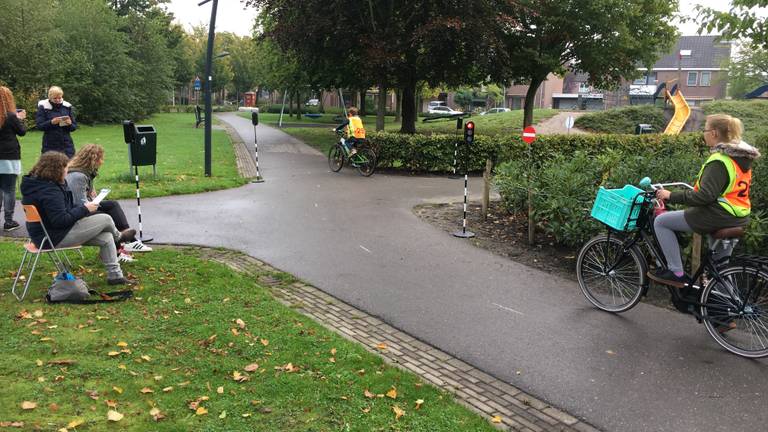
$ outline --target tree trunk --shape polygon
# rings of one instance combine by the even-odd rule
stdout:
[[[523,126],[524,128],[533,124],[533,112],[535,104],[535,97],[538,90],[540,86],[544,79],[540,78],[533,78],[529,87],[527,91],[525,100],[524,105],[524,119]]]
[[[395,93],[395,105],[394,109],[395,113],[395,117],[394,121],[396,122],[400,122],[401,120],[402,93],[401,89],[398,88]]]
[[[416,98],[416,84],[412,84],[402,88],[402,122],[400,132],[403,133],[414,134],[416,131],[415,125],[416,121],[416,108],[415,104]]]
[[[324,106],[324,92],[322,89],[319,93],[319,104],[318,109],[320,113],[325,113]]]
[[[257,86],[254,102],[256,108],[259,104],[259,96],[262,90],[262,88],[261,86]]]
[[[297,90],[295,95],[296,95],[297,116],[297,120],[301,120],[302,112],[301,92]]]
[[[366,106],[366,99],[365,94],[366,96],[366,91],[362,89],[359,93],[360,101],[359,109],[361,117],[367,115]]]
[[[379,84],[379,93],[376,123],[376,131],[383,131],[385,126],[386,104],[387,91],[385,82],[383,80]]]
[[[289,94],[288,98],[287,96],[288,102],[288,111],[289,117],[293,117],[293,99],[292,95]]]

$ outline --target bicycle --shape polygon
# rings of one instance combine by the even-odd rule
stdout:
[[[651,258],[657,267],[666,268],[666,263],[653,229],[654,209],[664,205],[655,200],[655,191],[660,188],[679,187],[692,188],[686,183],[653,184],[646,176],[639,185],[652,190],[643,190],[631,185],[616,190],[600,189],[591,215],[607,226],[607,233],[599,235],[587,241],[579,253],[576,266],[578,282],[583,293],[590,303],[601,310],[614,313],[625,312],[634,307],[648,291],[649,285],[647,256]],[[693,315],[699,323],[703,323],[711,337],[721,346],[730,352],[748,358],[760,358],[768,356],[768,258],[748,255],[726,256],[715,262],[714,257],[720,248],[734,246],[745,233],[742,227],[722,229],[709,235],[707,252],[700,266],[683,288],[667,287],[671,295],[671,302],[678,311]]]
[[[339,137],[339,142],[329,149],[328,160],[329,166],[332,172],[338,172],[343,168],[345,161],[357,169],[360,174],[366,177],[370,176],[375,172],[377,158],[375,152],[368,146],[366,142],[358,143],[356,153],[350,156],[350,152],[346,147],[342,131],[335,131]]]

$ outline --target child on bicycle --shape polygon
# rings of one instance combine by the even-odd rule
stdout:
[[[344,144],[349,152],[349,156],[353,156],[358,151],[354,148],[357,143],[364,141],[366,137],[366,133],[362,121],[358,115],[358,110],[355,106],[348,109],[348,119],[336,128],[334,130],[338,132],[345,128],[346,136]]]
[[[661,189],[656,192],[656,198],[674,204],[685,204],[690,207],[682,211],[673,211],[664,213],[655,218],[654,225],[655,233],[667,263],[667,269],[659,269],[647,276],[660,283],[682,288],[689,281],[683,270],[680,248],[675,232],[695,232],[701,234],[708,234],[724,228],[746,226],[749,222],[749,217],[751,206],[749,196],[752,174],[751,165],[760,155],[759,150],[741,140],[743,128],[742,123],[739,119],[723,114],[707,115],[704,131],[704,138],[712,153],[701,168],[693,190],[671,191]],[[732,247],[717,252],[716,260],[730,256]]]

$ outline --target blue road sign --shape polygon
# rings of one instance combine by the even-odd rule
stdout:
[[[199,77],[196,77],[194,81],[194,90],[199,91],[201,90],[201,81]]]

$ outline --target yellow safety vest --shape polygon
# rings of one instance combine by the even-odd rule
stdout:
[[[694,190],[699,191],[700,178],[707,164],[716,161],[721,161],[725,166],[727,170],[729,178],[729,183],[727,188],[718,199],[718,203],[730,214],[736,217],[745,217],[749,215],[751,211],[751,203],[749,197],[749,191],[751,184],[752,170],[743,171],[736,161],[729,156],[719,152],[712,154],[703,165],[698,175],[694,186]]]
[[[357,139],[365,139],[366,133],[364,128],[363,123],[359,116],[349,116],[349,124],[346,129],[347,138],[353,137]]]

